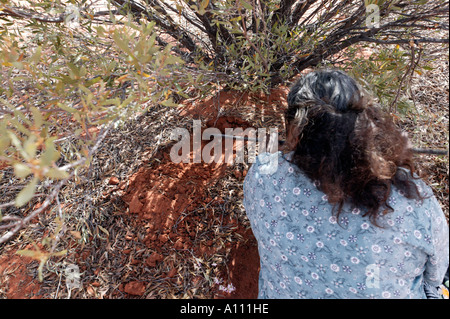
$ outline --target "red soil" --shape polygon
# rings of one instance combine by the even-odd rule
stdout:
[[[127,192],[122,198],[128,205],[130,213],[147,222],[148,234],[144,241],[148,248],[155,252],[146,260],[147,266],[154,267],[164,259],[163,252],[171,248],[179,250],[192,250],[196,257],[213,255],[218,248],[213,241],[198,242],[195,231],[189,227],[200,223],[202,218],[197,214],[191,214],[199,208],[209,204],[220,203],[222,199],[208,197],[206,190],[208,186],[214,185],[226,172],[227,164],[213,162],[209,164],[204,162],[198,163],[172,163],[168,151],[156,156],[158,163],[155,167],[143,167],[131,177]],[[258,289],[259,257],[255,240],[251,231],[236,225],[240,234],[244,238],[241,243],[232,243],[230,249],[231,258],[228,262],[228,273],[224,273],[223,277],[228,278],[226,284],[231,284],[237,289],[229,294],[219,290],[216,298],[256,298]],[[242,127],[244,130],[250,124],[238,118],[228,116],[210,120],[205,123],[207,127],[214,126],[222,131],[226,128]],[[125,286],[125,292],[137,295],[135,287],[140,287],[136,282]],[[235,173],[239,178],[243,180],[243,174]],[[209,141],[203,141],[202,146],[206,145]]]
[[[35,299],[39,298],[38,293],[40,286],[37,280],[28,274],[28,266],[32,261],[32,259],[15,254],[15,252],[9,252],[0,256],[0,289],[2,289],[7,299]]]

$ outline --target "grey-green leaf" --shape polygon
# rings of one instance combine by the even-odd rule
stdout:
[[[38,177],[34,177],[33,180],[22,189],[17,196],[15,202],[16,207],[20,207],[24,205],[34,196],[36,187],[38,181]]]

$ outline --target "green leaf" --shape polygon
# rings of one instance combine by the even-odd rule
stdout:
[[[36,128],[40,128],[43,124],[43,118],[41,112],[35,107],[31,107],[31,111],[33,115],[34,120],[34,124]]]
[[[50,168],[46,174],[44,175],[46,176],[53,179],[64,179],[69,177],[69,175],[66,171],[56,168]]]
[[[252,5],[251,4],[241,0],[242,1],[239,1],[245,9],[249,10],[253,10],[254,9]]]
[[[99,225],[97,225],[99,229],[103,232],[108,236],[109,236],[109,231],[103,227]]]
[[[36,259],[40,259],[40,258],[42,254],[40,251],[28,250],[19,250],[15,252],[17,253],[16,254],[27,257],[30,257]]]
[[[77,109],[70,107],[63,103],[57,103],[58,107],[67,112],[72,114],[73,113],[78,113],[79,111]]]
[[[28,128],[26,127],[21,123],[23,121],[19,121],[18,118],[19,117],[18,114],[15,114],[15,117],[10,119],[10,123],[16,130],[25,135],[30,135],[30,132]],[[27,124],[29,124],[28,122]]]
[[[170,99],[160,102],[161,105],[168,107],[176,107],[179,105],[175,103],[174,103],[172,98],[168,98]]]
[[[204,0],[202,1],[200,6],[204,9],[206,9],[210,1],[208,0]]]
[[[64,250],[50,254],[53,256],[57,257],[62,256],[66,254],[67,254],[67,250]]]
[[[167,57],[165,61],[165,65],[171,65],[184,64],[184,61],[180,58],[176,56],[172,55],[171,56],[168,52],[164,52],[164,54],[167,54]]]
[[[48,258],[49,257],[45,257],[41,259],[38,269],[38,278],[41,283],[43,280],[43,269],[46,262]]]
[[[50,166],[53,162],[58,160],[60,156],[60,154],[56,149],[54,144],[53,141],[55,138],[51,138],[45,141],[45,150],[42,155],[40,159],[42,165],[45,166]]]
[[[199,10],[197,10],[200,15],[204,15],[206,13],[206,9],[209,3],[209,0],[202,0],[201,4],[200,2],[200,7],[197,9]]]
[[[28,160],[30,159],[27,152],[23,149],[20,139],[12,132],[11,131],[7,131],[8,134],[12,145],[16,148],[16,150],[20,152],[20,153],[24,159]]]
[[[71,79],[79,79],[80,77],[80,68],[79,68],[74,64],[69,62],[67,65],[68,66],[70,70],[69,74]]]
[[[14,172],[17,177],[21,178],[25,178],[32,173],[32,172],[31,168],[24,164],[19,163],[15,163],[17,164],[14,164]]]
[[[38,63],[40,61],[42,48],[41,46],[38,46],[33,54],[29,59],[29,62],[34,63]]]
[[[102,79],[101,76],[97,76],[93,78],[86,81],[85,84],[86,87],[90,87],[90,86],[99,82],[103,80]]]
[[[34,177],[29,184],[28,184],[20,191],[15,200],[15,203],[16,207],[20,207],[24,205],[34,196],[37,183],[39,179],[36,177]]]
[[[134,57],[130,49],[127,44],[121,37],[118,31],[116,29],[113,35],[113,38],[118,47],[123,51],[129,55],[133,57]]]
[[[16,68],[20,70],[22,70],[24,68],[24,64],[21,62],[12,62],[11,64]]]
[[[0,129],[0,153],[4,152],[10,145],[10,140],[6,132],[6,130]]]
[[[36,154],[37,150],[37,140],[36,136],[32,135],[25,141],[25,142],[23,146],[24,150],[28,156],[28,158],[34,158]]]

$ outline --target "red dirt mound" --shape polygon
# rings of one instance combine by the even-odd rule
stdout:
[[[193,213],[200,208],[222,200],[218,198],[210,198],[205,190],[212,186],[226,173],[227,163],[191,163],[173,163],[170,158],[170,149],[166,148],[158,153],[152,161],[157,161],[156,165],[151,165],[143,167],[130,178],[130,182],[126,193],[122,198],[128,205],[129,213],[134,214],[147,222],[148,235],[144,240],[146,246],[155,252],[145,261],[149,267],[154,267],[163,260],[165,251],[172,249],[193,251],[196,256],[211,255],[223,248],[216,246],[210,241],[200,243],[196,238],[196,233],[188,226],[197,224],[201,222],[201,217]],[[231,257],[228,264],[228,273],[223,276],[228,277],[236,290],[230,293],[222,292],[217,294],[217,298],[256,298],[258,289],[257,282],[259,266],[259,258],[255,240],[251,231],[239,230],[243,227],[236,226],[244,238],[241,244],[232,242]],[[207,121],[206,126],[219,128],[222,132],[226,128],[242,127],[243,129],[250,127],[248,123],[238,118],[229,116]],[[202,147],[206,145],[210,141],[202,141]],[[243,179],[243,174],[234,174]]]
[[[171,162],[168,154],[164,154],[161,163],[152,169],[143,168],[133,175],[130,180],[130,184],[127,192],[123,199],[129,206],[129,212],[137,215],[148,222],[149,235],[146,241],[147,246],[156,250],[167,242],[177,222],[185,215],[193,211],[203,203],[209,202],[213,199],[205,197],[205,190],[207,186],[217,180],[225,172],[226,164],[184,163],[178,164]],[[188,233],[181,232],[182,236],[178,235],[176,239],[175,247],[181,249],[193,248]]]

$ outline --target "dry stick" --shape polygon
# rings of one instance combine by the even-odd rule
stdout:
[[[74,176],[76,170],[73,170],[69,176],[58,183],[40,207],[32,212],[26,217],[22,219],[11,225],[5,225],[14,228],[3,235],[0,239],[0,244],[1,244],[9,240],[21,229],[27,224],[36,216],[49,206],[53,201],[58,194],[61,189],[67,182],[70,179]],[[89,152],[88,156],[84,157],[77,161],[73,163],[60,168],[61,169],[66,169],[70,168],[84,164],[87,160],[89,158],[95,154],[101,143],[115,123],[113,120],[99,136],[95,144]],[[2,218],[5,220],[15,220],[14,216],[6,216]]]
[[[420,54],[417,63],[415,63],[415,56],[414,43],[410,43],[411,51],[411,60],[407,70],[406,71],[401,79],[396,95],[390,106],[389,111],[392,112],[392,109],[395,105],[395,109],[397,112],[397,108],[396,104],[400,95],[400,93],[402,90],[403,84],[405,80],[411,72],[411,77],[413,76],[414,70],[419,61],[420,57]]]
[[[62,14],[59,14],[61,15],[55,17],[51,16],[44,16],[39,13],[38,13],[31,11],[26,11],[22,9],[18,8],[13,8],[5,6],[3,6],[1,11],[0,12],[0,16],[11,16],[16,18],[27,19],[34,19],[41,22],[52,23],[63,23],[65,20],[66,15]]]
[[[411,148],[412,152],[417,154],[421,154],[440,155],[447,155],[448,157],[449,151],[450,150],[442,149],[438,149],[420,148]]]
[[[411,148],[411,152],[418,154],[441,155],[448,155],[450,150],[446,149],[441,149],[421,148]],[[258,138],[253,138],[246,136],[231,135],[223,134],[212,134],[210,135],[214,137],[231,138],[239,140],[250,141],[258,142]],[[284,144],[286,142],[282,140],[279,141],[280,144]]]

